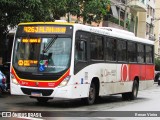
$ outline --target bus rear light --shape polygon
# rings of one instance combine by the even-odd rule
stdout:
[[[19,85],[19,84],[14,75],[12,74],[11,73],[11,77],[12,83],[13,83],[17,85]]]
[[[62,87],[66,86],[70,79],[70,76],[68,76],[58,85],[61,87]]]

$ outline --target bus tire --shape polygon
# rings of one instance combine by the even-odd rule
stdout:
[[[87,98],[83,98],[81,99],[82,101],[83,102],[88,105],[90,105],[94,104],[94,103],[96,99],[96,87],[94,82],[92,82],[90,86],[89,92],[89,96]]]
[[[129,96],[130,100],[135,100],[137,98],[139,86],[137,81],[136,79],[133,83],[132,92],[129,93]]]
[[[160,80],[158,80],[158,85],[160,85]]]
[[[129,93],[122,93],[122,100],[129,100],[130,98],[129,97]]]
[[[40,103],[44,103],[48,102],[49,98],[47,98],[39,97],[38,99],[37,97],[37,102]]]

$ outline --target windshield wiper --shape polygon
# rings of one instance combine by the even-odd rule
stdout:
[[[57,38],[57,35],[55,35],[55,37],[51,39],[51,40],[46,46],[45,48],[44,46],[43,53],[46,53],[49,49],[54,43]]]

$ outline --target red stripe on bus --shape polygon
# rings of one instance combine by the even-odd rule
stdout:
[[[66,73],[62,75],[59,79],[53,81],[49,81],[45,80],[47,81],[43,80],[44,81],[33,80],[23,79],[19,78],[15,71],[13,67],[12,66],[11,72],[14,76],[19,84],[22,86],[38,87],[46,87],[51,88],[52,87],[53,88],[57,86],[69,75],[70,71],[70,69],[68,69]]]

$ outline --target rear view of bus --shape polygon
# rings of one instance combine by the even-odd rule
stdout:
[[[73,26],[69,25],[60,24],[56,24],[46,23],[48,24],[40,23],[33,23],[35,24],[30,23],[26,24],[26,23],[19,24],[16,34],[14,44],[13,53],[12,51],[11,72],[11,94],[20,95],[28,95],[37,98],[38,101],[47,101],[49,95],[51,99],[55,93],[56,92],[52,89],[58,86],[64,86],[67,82],[70,77],[69,74],[70,70],[71,58],[71,51],[73,28]]]

